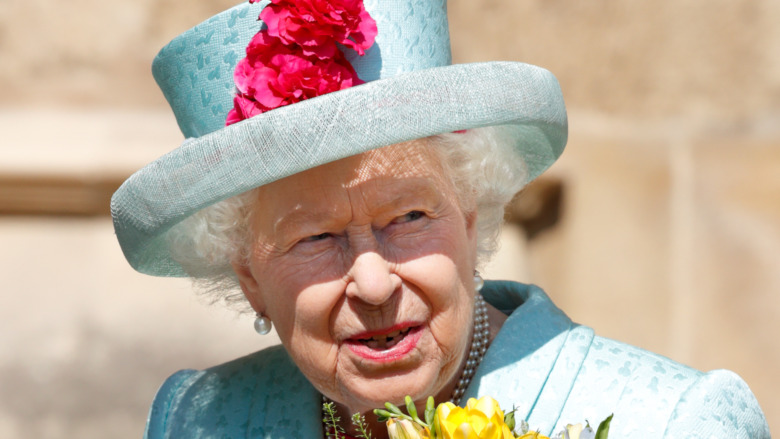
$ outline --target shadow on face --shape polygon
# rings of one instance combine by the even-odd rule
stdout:
[[[251,218],[252,248],[248,266],[236,268],[242,288],[253,307],[272,319],[287,350],[309,380],[325,394],[356,409],[376,406],[397,393],[424,396],[436,394],[454,375],[465,352],[470,333],[473,304],[473,276],[476,242],[475,221],[460,209],[455,191],[432,150],[420,141],[383,148],[330,163],[274,182],[259,189]]]

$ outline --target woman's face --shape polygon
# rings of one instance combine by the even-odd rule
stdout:
[[[444,176],[435,155],[420,142],[395,145],[334,162],[286,178],[259,188],[251,220],[251,255],[247,266],[235,265],[243,289],[252,306],[272,320],[284,346],[304,374],[320,392],[355,412],[380,407],[386,401],[399,401],[407,394],[419,401],[432,394],[439,400],[448,398],[470,341],[474,290],[473,277],[476,244],[475,215],[464,214],[448,179]]]

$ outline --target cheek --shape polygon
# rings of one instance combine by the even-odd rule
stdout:
[[[459,350],[471,325],[474,293],[471,286],[472,276],[466,264],[459,264],[448,255],[440,254],[431,254],[402,265],[399,269],[403,278],[416,289],[420,299],[426,303],[430,311],[430,323],[433,334],[440,346],[449,350]]]
[[[312,347],[329,335],[328,324],[330,314],[340,299],[343,281],[333,268],[338,263],[333,261],[333,257],[324,256],[316,259],[308,259],[308,264],[299,258],[281,257],[262,260],[258,258],[254,262],[253,274],[258,281],[258,288],[265,307],[265,313],[273,322],[281,341],[292,355],[308,352]]]
[[[322,310],[332,306],[338,298],[338,285],[342,283],[343,262],[338,251],[331,250],[302,255],[292,252],[281,255],[257,255],[252,262],[252,274],[257,281],[259,292],[265,304],[267,314],[272,318],[278,329],[285,326],[292,328],[294,323],[311,321],[312,317],[321,315]]]
[[[332,244],[320,246],[314,250],[302,250],[297,248],[276,254],[255,256],[253,263],[255,278],[267,284],[269,288],[302,291],[309,287],[339,279],[343,276],[345,263],[342,250],[336,241]]]
[[[450,227],[440,227],[420,239],[402,240],[395,243],[394,250],[398,253],[394,256],[400,263],[401,275],[414,283],[420,283],[427,286],[423,288],[437,295],[430,300],[452,300],[453,293],[472,283],[474,266],[472,259],[471,243],[465,229],[450,223]]]
[[[341,281],[314,285],[299,291],[288,290],[288,300],[274,300],[272,305],[268,307],[268,313],[274,322],[280,340],[295,363],[300,369],[320,391],[329,390],[337,365],[337,351],[330,329],[331,314],[339,302],[340,295],[338,285]]]
[[[447,362],[448,370],[441,370],[444,375],[453,367],[457,367],[468,346],[469,336],[473,318],[473,302],[475,293],[473,289],[473,261],[471,257],[470,242],[464,226],[460,227],[453,221],[450,227],[444,227],[426,237],[423,244],[419,241],[410,244],[410,251],[419,251],[418,256],[399,265],[399,275],[417,289],[419,294],[430,310],[430,329],[438,349],[444,357],[443,361]]]
[[[271,296],[267,306],[267,313],[277,326],[277,331],[282,340],[305,336],[312,334],[321,338],[329,334],[328,323],[333,310],[340,301],[343,288],[341,279],[317,284],[310,284],[300,289],[294,282],[287,288],[279,288],[267,295]]]
[[[327,283],[314,285],[301,291],[297,296],[293,306],[287,306],[287,315],[282,323],[283,327],[278,332],[281,340],[290,355],[301,370],[320,391],[331,391],[332,381],[336,373],[338,353],[338,347],[333,338],[331,325],[332,317],[342,302],[343,283],[339,280]]]
[[[412,260],[430,255],[439,255],[447,257],[458,266],[468,269],[471,265],[471,258],[473,243],[465,226],[465,222],[457,212],[448,212],[444,217],[431,220],[425,226],[413,233],[405,234],[401,233],[396,236],[390,236],[387,241],[397,260],[404,261]]]

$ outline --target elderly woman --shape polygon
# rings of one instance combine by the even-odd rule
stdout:
[[[489,394],[545,435],[560,430],[566,423],[602,419],[613,413],[611,437],[770,437],[763,415],[745,382],[728,371],[701,373],[657,355],[594,335],[592,329],[572,323],[537,287],[506,282],[483,282],[476,270],[493,252],[506,202],[561,155],[566,139],[566,117],[557,81],[545,70],[513,62],[450,66],[445,0],[345,0],[274,0],[269,4],[239,5],[186,32],[160,51],[153,69],[187,139],[181,147],[139,171],[122,186],[112,201],[116,232],[128,261],[139,271],[160,276],[192,276],[200,288],[230,303],[246,303],[256,314],[255,328],[263,335],[274,325],[283,344],[203,371],[183,370],[165,381],[151,408],[146,434],[150,438],[214,437],[323,438],[322,401],[333,401],[346,433],[356,434],[348,420],[353,413],[365,413],[376,438],[386,434],[369,412],[387,401],[400,403],[407,394],[420,406],[430,394],[439,402]]]

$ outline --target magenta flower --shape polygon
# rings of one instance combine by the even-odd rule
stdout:
[[[373,44],[377,31],[376,23],[365,9],[362,0],[274,0],[261,12],[260,17],[267,25],[269,34],[279,38],[286,44],[296,44],[302,48],[304,54],[321,58],[332,57],[338,49],[335,43],[339,43],[354,50],[361,55]]]
[[[233,124],[260,114],[268,110],[260,107],[259,103],[249,96],[239,93],[234,98],[234,108],[230,110],[226,119],[226,125],[231,125]]]
[[[355,50],[361,55],[373,44],[377,31],[375,22],[365,10],[362,0],[271,0],[271,4],[264,8],[260,17],[268,26],[253,37],[246,50],[246,57],[237,64],[234,74],[237,93],[234,99],[234,108],[230,110],[226,119],[226,126],[273,109],[363,83],[336,44],[340,43]],[[248,0],[253,3],[260,0]]]
[[[300,50],[295,50],[281,43],[279,39],[262,32],[255,35],[247,48],[247,57],[241,60],[235,68],[234,79],[238,92],[234,100],[234,108],[230,112],[226,121],[228,125],[264,112],[317,96],[351,87],[363,82],[341,52],[337,52],[334,57],[326,59],[304,56]]]

